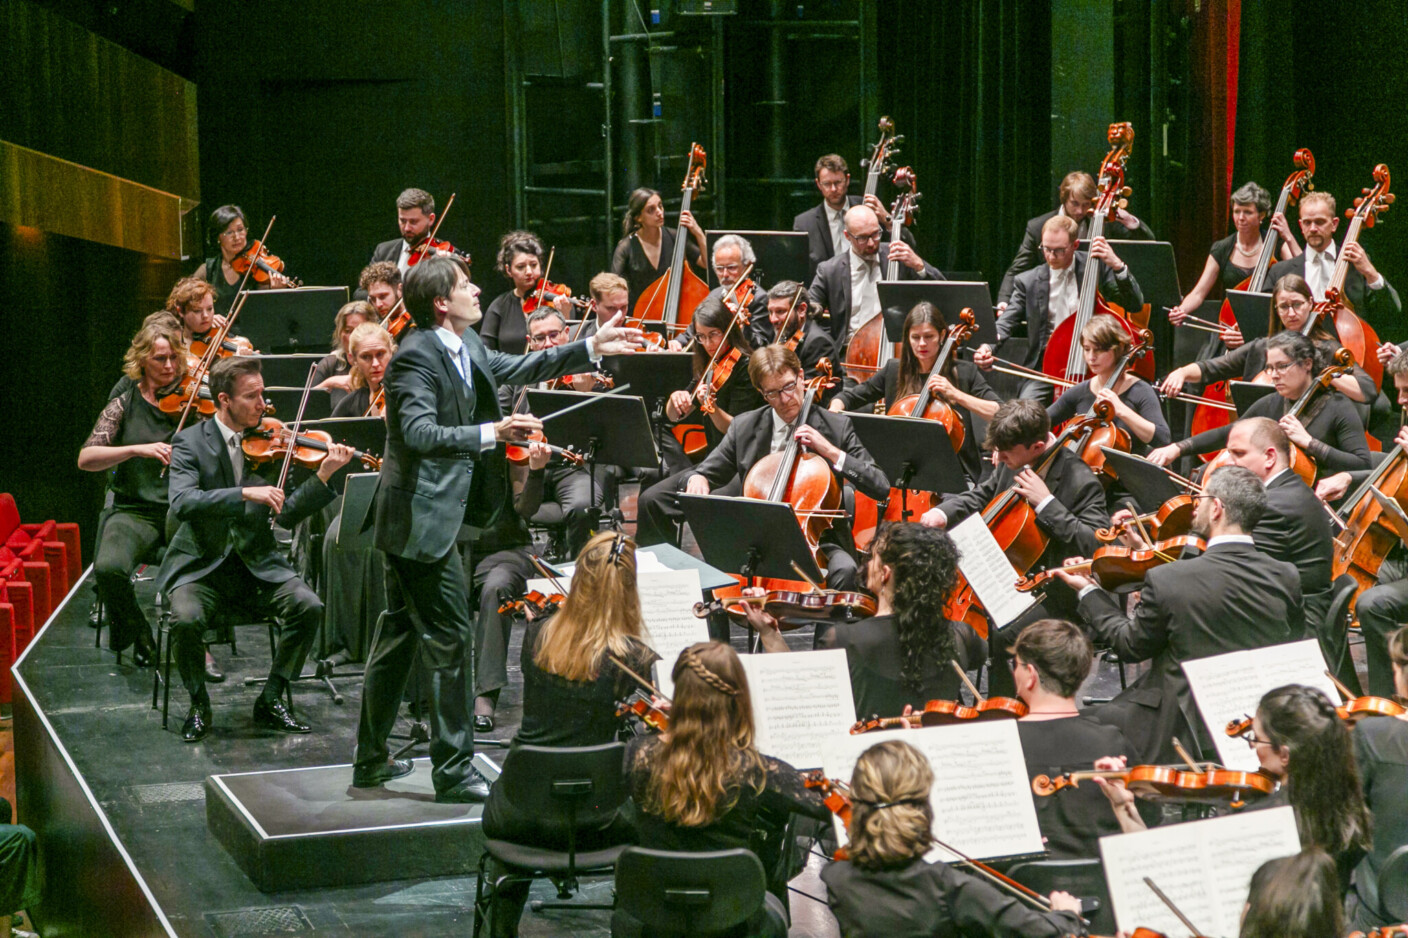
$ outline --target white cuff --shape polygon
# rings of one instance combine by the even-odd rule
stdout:
[[[1054,500],[1054,495],[1049,494],[1041,500],[1037,505],[1035,509],[1036,514],[1040,514],[1045,507]]]
[[[832,467],[838,472],[843,472],[847,453],[842,452],[838,456]]]
[[[483,453],[493,449],[497,443],[494,426],[493,422],[485,423],[479,425],[480,435],[479,452]]]
[[[596,351],[596,336],[592,335],[585,340],[590,360],[593,364],[599,364],[603,357]]]
[[[1092,592],[1102,588],[1098,585],[1093,583],[1085,586],[1077,593],[1078,601],[1083,599]]]
[[[1384,277],[1381,273],[1378,273],[1376,279],[1372,282],[1366,284],[1369,290],[1378,290],[1383,289],[1386,285],[1386,281]]]

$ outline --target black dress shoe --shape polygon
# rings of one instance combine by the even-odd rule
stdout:
[[[413,771],[414,763],[408,759],[388,759],[385,763],[366,769],[360,767],[354,768],[353,780],[352,785],[356,788],[372,788],[380,786],[386,782],[409,774]]]
[[[209,700],[202,702],[193,702],[189,713],[182,727],[182,738],[185,743],[195,743],[205,738],[208,733],[211,722],[211,710]]]
[[[143,668],[155,665],[156,651],[151,638],[145,635],[139,634],[138,640],[131,646],[132,660],[135,666]]]
[[[490,787],[488,781],[475,769],[471,768],[465,779],[453,788],[443,792],[437,792],[435,798],[436,803],[481,803],[488,799]]]
[[[213,661],[208,659],[205,664],[204,669],[205,681],[208,683],[223,683],[226,679],[225,674],[219,670],[217,665]]]
[[[256,700],[253,710],[253,722],[258,727],[278,730],[283,732],[305,734],[311,732],[311,727],[307,724],[297,721],[288,710],[283,700],[276,698],[271,701],[262,696]]]
[[[476,715],[473,719],[473,727],[476,732],[481,733],[487,733],[492,731],[495,727],[495,723],[492,715]]]

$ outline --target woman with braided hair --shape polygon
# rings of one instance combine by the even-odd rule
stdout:
[[[821,874],[843,938],[941,938],[971,934],[1002,936],[1059,936],[1083,933],[1079,900],[1064,892],[1051,893],[1052,911],[1039,911],[986,881],[940,862],[930,863],[924,859],[932,843],[932,768],[923,754],[906,742],[892,739],[869,748],[857,759],[849,785],[852,805],[847,860],[830,864]]]
[[[982,640],[967,626],[948,621],[944,615],[945,598],[952,592],[957,575],[957,551],[945,530],[910,522],[884,525],[873,542],[865,581],[877,598],[877,615],[859,622],[839,624],[819,638],[818,648],[840,648],[846,650],[857,716],[899,716],[907,704],[920,710],[929,699],[955,699],[960,681],[949,661],[956,661],[965,668],[987,659]],[[789,650],[772,617],[750,606],[746,608],[750,624],[760,633],[763,647],[769,652]]]
[[[1364,800],[1350,733],[1331,701],[1320,690],[1302,685],[1285,685],[1267,692],[1261,698],[1249,733],[1244,737],[1259,759],[1261,771],[1279,781],[1278,789],[1269,797],[1250,804],[1247,810],[1289,805],[1294,808],[1302,848],[1318,847],[1334,859],[1342,897],[1350,885],[1351,872],[1371,848],[1371,819]],[[1145,824],[1134,810],[1134,797],[1119,780],[1095,779],[1110,800],[1124,832],[1143,829]],[[1096,769],[1124,769],[1123,758],[1097,760]]]
[[[631,812],[640,846],[673,851],[708,851],[745,847],[757,854],[768,874],[769,899],[774,923],[786,919],[787,885],[793,862],[782,834],[790,813],[796,812],[823,822],[831,816],[817,793],[804,787],[800,773],[786,762],[761,754],[756,747],[752,705],[746,675],[732,647],[715,641],[694,644],[681,653],[672,672],[675,689],[668,732],[631,739],[624,759]],[[748,936],[766,933],[766,906],[758,921],[746,923]],[[617,921],[612,934],[632,932],[631,922]]]

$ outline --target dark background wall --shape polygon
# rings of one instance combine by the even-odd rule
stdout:
[[[286,4],[246,0],[0,0],[7,55],[0,58],[0,138],[200,201],[199,217],[226,201],[241,204],[256,231],[278,214],[271,245],[305,283],[351,283],[376,242],[395,236],[393,199],[407,185],[458,197],[441,233],[475,256],[475,275],[491,297],[507,285],[491,269],[495,242],[508,228],[528,223],[559,248],[555,275],[578,289],[608,261],[619,214],[604,211],[607,179],[618,210],[631,187],[652,184],[675,205],[688,141],[709,141],[711,186],[699,209],[715,227],[783,228],[816,198],[809,176],[817,154],[837,150],[851,162],[858,192],[876,117],[888,113],[908,139],[899,162],[915,167],[924,199],[915,232],[922,254],[946,270],[980,271],[996,285],[1029,218],[1052,207],[1056,180],[1071,168],[1094,169],[1105,150],[1106,124],[1129,119],[1138,133],[1130,167],[1131,209],[1176,241],[1185,290],[1198,273],[1208,244],[1226,233],[1213,188],[1217,69],[1207,66],[1229,14],[1239,18],[1241,61],[1233,186],[1251,178],[1275,191],[1297,146],[1309,146],[1319,161],[1318,183],[1347,207],[1378,161],[1407,172],[1405,8],[1393,0],[1340,4],[1251,0],[977,0],[961,3],[740,0],[736,17],[685,17],[681,1],[610,5],[610,33],[640,32],[653,7],[662,10],[653,41],[617,41],[604,57],[601,6],[582,0],[431,2],[427,0]],[[92,425],[135,324],[158,304],[179,270],[140,254],[0,223],[0,308],[12,343],[0,390],[11,406],[0,487],[18,492],[27,513],[92,521],[102,497],[100,479],[76,472],[73,454]],[[1408,284],[1401,222],[1392,211],[1364,244],[1389,279]],[[1404,338],[1396,324],[1381,323],[1386,338]],[[524,191],[556,185],[569,194]]]

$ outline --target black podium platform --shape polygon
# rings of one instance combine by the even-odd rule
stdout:
[[[317,766],[312,768],[213,775],[205,779],[207,827],[249,878],[262,891],[269,892],[473,873],[482,850],[481,805],[435,804],[429,758],[419,758],[412,773],[378,788],[358,789],[351,787],[352,765]]]

